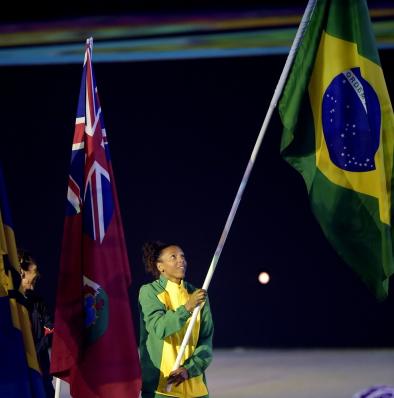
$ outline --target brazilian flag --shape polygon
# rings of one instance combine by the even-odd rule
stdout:
[[[281,143],[281,154],[304,178],[309,195],[312,210],[328,240],[343,259],[360,277],[375,294],[378,299],[383,299],[388,295],[389,278],[394,272],[392,225],[392,186],[394,131],[394,117],[380,62],[366,2],[362,0],[317,0],[288,78],[279,105],[279,112],[284,127]]]

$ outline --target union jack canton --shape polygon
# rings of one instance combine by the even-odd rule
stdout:
[[[76,215],[82,212],[83,222],[83,229],[96,243],[102,243],[114,212],[109,163],[110,159],[108,144],[92,64],[92,51],[93,41],[90,37],[86,42],[86,46],[82,78],[79,97],[72,150],[70,172],[68,181],[67,204],[66,215],[71,216]]]

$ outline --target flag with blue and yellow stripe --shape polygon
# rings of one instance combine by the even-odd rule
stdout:
[[[46,398],[41,375],[34,345],[28,311],[25,307],[17,302],[11,272],[18,272],[19,264],[12,221],[5,188],[3,174],[0,167],[0,338],[1,346],[0,379],[0,397],[15,398]]]
[[[340,256],[351,266],[378,298],[385,298],[388,293],[389,278],[394,272],[392,226],[392,197],[391,193],[393,164],[394,116],[378,54],[367,5],[364,0],[317,0],[312,15],[297,53],[279,104],[279,110],[284,128],[281,145],[282,156],[302,175],[306,183],[313,212],[326,236]]]

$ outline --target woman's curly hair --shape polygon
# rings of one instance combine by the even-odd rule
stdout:
[[[160,256],[163,250],[168,247],[175,244],[170,244],[164,243],[160,241],[149,241],[143,244],[142,251],[143,253],[142,258],[145,266],[145,270],[152,275],[156,279],[160,278],[160,273],[157,267],[157,263]]]

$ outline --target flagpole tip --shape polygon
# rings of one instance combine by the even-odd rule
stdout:
[[[90,37],[86,39],[86,45],[90,47],[91,49],[93,46],[93,37]]]

